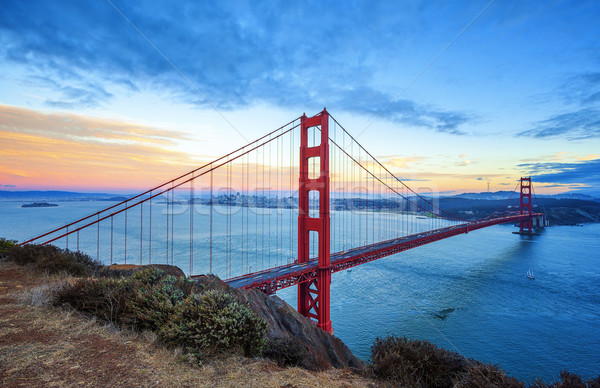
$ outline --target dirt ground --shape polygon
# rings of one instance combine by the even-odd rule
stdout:
[[[168,350],[158,344],[153,333],[136,333],[118,330],[111,326],[81,316],[76,313],[46,306],[47,289],[61,280],[57,278],[42,276],[10,263],[0,262],[0,387],[119,387],[146,386],[169,387],[354,387],[376,386],[373,382],[348,370],[333,370],[317,373],[298,368],[282,368],[267,360],[236,357],[216,361],[200,366],[188,364],[180,360],[178,350]]]

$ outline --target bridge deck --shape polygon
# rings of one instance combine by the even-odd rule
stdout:
[[[359,247],[344,251],[331,254],[331,271],[336,272],[413,248],[475,230],[499,224],[514,222],[528,218],[531,216],[519,214],[451,226]],[[316,258],[304,263],[294,263],[225,280],[230,285],[235,288],[242,288],[246,289],[257,288],[269,293],[273,293],[280,289],[295,285],[316,278],[318,274],[318,262]],[[533,217],[542,215],[537,213]]]

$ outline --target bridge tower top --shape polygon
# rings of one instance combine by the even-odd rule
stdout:
[[[521,215],[525,214],[532,215],[532,196],[531,177],[521,177],[520,188],[520,213]],[[531,217],[520,221],[520,233],[532,233],[532,222]]]

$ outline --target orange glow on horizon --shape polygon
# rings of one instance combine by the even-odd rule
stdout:
[[[190,136],[184,133],[112,120],[92,118],[70,114],[49,114],[22,108],[0,105],[0,156],[0,187],[10,190],[58,190],[127,192],[143,191],[196,168],[207,161],[207,157],[187,154],[176,149],[177,142],[184,141]],[[395,155],[379,157],[382,162],[416,192],[427,194],[469,192],[485,192],[489,181],[491,191],[512,190],[520,176],[503,173],[481,174],[476,172],[466,159],[467,155],[460,155],[459,160],[452,169],[441,172],[419,171],[416,167],[426,165],[432,166],[430,158],[419,156],[402,156]],[[295,191],[298,182],[297,169],[281,165],[281,174],[278,178],[273,166],[237,162],[231,166],[229,179],[224,168],[214,173],[214,186],[226,187],[228,182],[234,182],[236,191],[251,191],[261,188],[284,191]],[[545,187],[550,185],[536,184],[536,192],[543,194],[554,194],[574,189],[572,185]],[[197,188],[208,187],[207,176],[196,180]],[[353,191],[351,187],[340,189],[345,183],[339,182],[338,189],[332,184],[332,191]],[[580,160],[593,159],[599,155],[587,155]],[[469,168],[470,173],[461,173],[461,167]],[[265,181],[258,179],[264,169]],[[332,181],[339,179],[332,170]],[[253,173],[257,179],[248,179]]]

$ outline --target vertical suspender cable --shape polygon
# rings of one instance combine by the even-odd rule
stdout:
[[[175,190],[173,187],[171,191],[171,265],[174,265],[174,228],[175,230],[174,221],[174,196]],[[174,183],[172,183],[172,187],[174,186]]]
[[[143,263],[143,256],[142,258],[143,250],[143,203],[144,202],[140,203],[140,265],[144,264]]]
[[[128,208],[128,204],[126,201],[125,206],[125,225],[124,244],[124,263],[127,264],[127,217],[128,213],[127,206]]]
[[[193,276],[193,245],[194,223],[194,211],[195,207],[194,194],[194,173],[192,173],[192,179],[190,182],[190,198],[188,208],[190,212],[190,257],[189,274]]]
[[[110,247],[110,260],[111,266],[113,263],[113,222],[114,216],[112,216],[110,217],[111,221],[111,228]]]
[[[152,262],[152,192],[150,192],[149,207],[149,264],[153,263]]]
[[[241,235],[239,255],[241,261],[240,266],[241,271],[240,274],[245,274],[244,267],[244,254],[247,249],[245,242],[245,222],[244,211],[245,177],[245,170],[244,157],[241,157],[240,161],[241,167],[241,188],[239,201],[238,205],[240,206],[241,216],[240,214]]]
[[[265,157],[266,151],[262,148],[262,179],[261,184],[262,188],[261,209],[261,269],[265,268],[264,264],[265,254],[265,184],[266,186],[265,179]]]
[[[271,196],[272,190],[271,184],[272,166],[272,150],[271,146],[272,142],[270,139],[269,144],[269,148],[268,169],[269,173],[268,176],[268,192],[269,198],[267,203],[268,215],[268,247],[269,257],[268,255],[269,268],[271,268],[271,258],[272,254],[271,249],[271,201],[272,194]]]
[[[170,221],[169,212],[169,192],[167,192],[166,195],[166,213],[165,211],[167,225],[166,228],[166,249],[165,264],[169,264],[169,225]]]
[[[250,185],[249,181],[250,177],[250,171],[249,154],[246,154],[246,212],[246,261],[247,271],[250,271],[249,266],[249,227],[250,205],[250,200],[249,196],[250,192]]]
[[[209,216],[210,229],[209,250],[210,266],[209,273],[213,274],[213,268],[212,270],[213,264],[213,206],[214,208],[213,199],[213,166],[211,163],[210,178],[210,198],[209,202],[210,206],[210,218]]]
[[[258,171],[259,161],[258,154],[260,149],[256,149],[256,156],[255,179],[255,193],[254,197],[255,205],[255,258],[255,271],[258,271],[259,267],[258,266],[258,209],[259,205],[258,200]]]
[[[227,162],[228,184],[228,192],[229,196],[228,201],[228,220],[227,224],[228,228],[227,235],[227,243],[228,247],[227,249],[227,253],[228,261],[227,259],[228,266],[229,276],[231,276],[232,248],[231,243],[232,219],[231,221],[232,211],[232,203],[231,199],[232,195],[231,184],[232,186],[231,167],[231,162]]]

